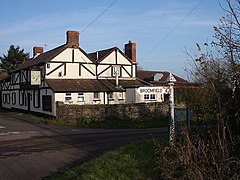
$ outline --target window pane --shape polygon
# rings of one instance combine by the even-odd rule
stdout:
[[[72,100],[71,93],[66,93],[65,100],[66,101],[71,101]]]
[[[148,100],[149,98],[149,94],[144,94],[144,100]]]
[[[124,99],[123,94],[121,91],[118,95],[119,99]]]
[[[156,99],[155,94],[150,94],[150,98],[151,100],[155,100]]]
[[[34,92],[34,105],[35,107],[39,107],[40,103],[40,98],[39,100],[40,97],[39,92],[40,91],[36,90]]]
[[[109,98],[112,99],[113,99],[113,93],[109,93]]]
[[[100,93],[96,92],[94,94],[94,99],[99,99],[99,94]]]
[[[78,101],[84,101],[84,93],[80,92],[79,94],[78,92]]]
[[[67,101],[71,100],[71,97],[65,97],[65,101]]]
[[[15,105],[16,103],[16,93],[14,91],[12,94],[12,104]]]

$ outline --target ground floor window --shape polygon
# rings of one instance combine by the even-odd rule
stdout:
[[[10,104],[10,94],[3,94],[3,103],[6,104]]]
[[[84,93],[83,92],[79,92],[78,95],[78,101],[82,102],[85,101],[84,97]]]
[[[156,94],[144,94],[144,100],[156,100]]]
[[[33,95],[33,103],[35,108],[41,107],[40,106],[40,91],[38,90],[34,90]]]
[[[94,100],[99,100],[100,98],[100,93],[98,92],[94,92],[94,96],[93,94],[94,98],[93,96]]]
[[[22,106],[25,104],[25,92],[22,90],[20,90],[19,93],[19,105]]]
[[[118,98],[121,100],[125,99],[124,98],[123,92],[119,92],[118,94]]]
[[[16,103],[16,93],[14,91],[12,94],[12,104],[15,105]]]
[[[109,95],[109,99],[114,99],[113,94],[113,92],[110,92]]]
[[[72,98],[71,93],[66,93],[65,96],[65,102],[68,102],[72,100]]]
[[[6,97],[4,93],[2,97],[3,98],[3,102],[5,105],[6,101]]]

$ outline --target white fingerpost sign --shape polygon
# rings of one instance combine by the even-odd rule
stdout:
[[[116,78],[116,87],[120,86],[119,85],[119,81],[118,78],[120,75],[120,66],[113,66],[113,76],[117,77]]]

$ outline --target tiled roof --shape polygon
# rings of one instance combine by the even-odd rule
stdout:
[[[160,78],[158,82],[166,82],[168,78],[170,73],[165,71],[152,71],[142,70],[138,70],[137,73],[137,77],[148,82],[153,81],[154,81],[154,76],[159,73],[160,74],[162,74],[163,75],[161,79]],[[176,80],[176,82],[186,82],[184,83],[188,82],[188,81],[173,74],[173,75]]]
[[[131,62],[132,60],[127,57],[118,47],[113,47],[108,49],[97,51],[98,52],[89,53],[88,55],[91,59],[93,61],[100,62],[105,59],[108,55],[112,53],[112,52],[117,50],[120,53],[127,59]]]
[[[119,86],[121,87],[116,87],[114,78],[110,80],[106,79],[46,79],[47,83],[54,92],[120,92],[125,90],[121,88],[128,87],[137,87],[142,86],[147,84],[139,80],[119,80]]]
[[[67,46],[65,45],[61,45],[63,46],[60,46],[56,48],[41,54],[34,58],[32,58],[24,63],[24,64],[21,65],[12,72],[14,72],[33,66],[48,62],[59,54],[67,48]]]
[[[41,64],[50,62],[50,61],[66,49],[68,48],[67,44],[63,44],[65,45],[62,45],[51,50],[43,53],[39,55],[34,58],[32,58],[24,63],[25,64],[22,64],[13,71],[11,72],[14,72],[27,68],[34,66],[40,65]],[[79,48],[79,49],[82,53],[88,57],[88,55],[83,49]],[[89,58],[90,60],[90,57]]]
[[[152,71],[142,70],[138,70],[137,73],[137,77],[149,83],[150,83],[155,86],[168,86],[168,78],[170,73],[165,71]],[[175,75],[173,75],[176,80],[176,82],[174,82],[175,86],[196,87],[200,86],[200,84],[198,83],[189,82],[186,80]],[[154,76],[157,74],[162,74],[162,78],[157,81],[154,81]]]
[[[113,48],[105,49],[106,50],[102,50],[95,52],[87,54],[92,58],[92,60],[97,61],[101,61],[105,58],[115,50],[118,48],[114,47]]]
[[[146,82],[139,79],[133,80],[126,80],[120,79],[119,82],[119,86],[123,88],[137,88],[141,86],[149,86],[150,84]],[[102,82],[112,86],[115,86],[116,80],[114,79],[98,79]]]

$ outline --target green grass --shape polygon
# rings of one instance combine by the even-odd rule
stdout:
[[[140,179],[138,180],[149,179],[155,179],[154,176],[155,159],[154,153],[156,146],[154,142],[149,140],[143,141],[127,145],[115,150],[106,153],[100,156],[95,159],[67,170],[50,178],[54,180],[63,179],[73,180],[77,179],[90,180],[107,179],[113,180],[117,179],[124,180]]]

